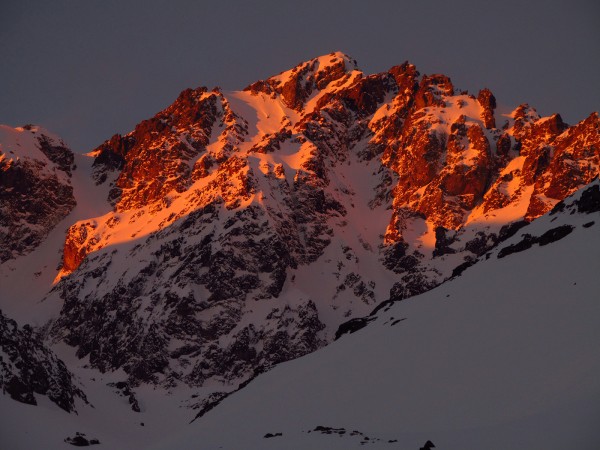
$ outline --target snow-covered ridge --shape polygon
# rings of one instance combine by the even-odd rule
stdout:
[[[346,71],[350,71],[358,68],[356,60],[349,56],[341,52],[337,51],[327,55],[323,55],[305,62],[300,63],[295,67],[270,78],[268,79],[277,83],[284,84],[293,78],[294,74],[308,67],[312,73],[318,74],[319,73],[325,72],[337,66],[343,66]]]
[[[68,183],[69,179],[68,175],[50,159],[40,146],[40,140],[45,141],[51,146],[58,146],[65,147],[64,142],[56,135],[41,127],[33,125],[29,125],[15,128],[4,125],[0,125],[0,164],[6,168],[18,162],[26,162],[35,163],[39,168],[39,176],[55,176],[62,182]]]

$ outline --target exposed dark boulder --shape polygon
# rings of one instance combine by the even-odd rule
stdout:
[[[574,227],[570,225],[562,225],[564,226],[557,227],[547,231],[539,237],[537,241],[539,245],[543,246],[548,244],[559,240],[563,238],[569,234],[574,230]]]
[[[456,277],[461,276],[464,271],[473,265],[478,261],[474,259],[472,259],[464,262],[453,269],[452,274],[452,278]]]
[[[88,438],[84,433],[76,432],[74,437],[66,437],[63,441],[73,446],[82,447],[101,444],[99,440],[94,438]]]
[[[345,334],[351,334],[363,328],[375,318],[371,317],[362,317],[360,318],[355,318],[341,324],[338,328],[335,334],[335,340],[339,339],[339,338]]]
[[[600,211],[600,185],[597,183],[583,191],[581,197],[576,201],[577,209],[579,213],[584,213],[588,214]]]
[[[433,252],[433,257],[456,253],[456,250],[450,246],[456,241],[456,238],[450,237],[448,235],[450,230],[448,230],[443,227],[436,227],[435,232],[436,241],[435,244],[435,249]]]
[[[532,247],[536,243],[538,238],[528,234],[524,234],[522,240],[515,244],[510,245],[501,249],[498,253],[498,258],[502,258],[511,254],[524,251]]]
[[[563,225],[558,227],[550,229],[538,237],[527,234],[523,235],[523,239],[518,243],[502,248],[498,254],[498,258],[502,258],[508,255],[526,250],[530,248],[535,244],[543,246],[561,239],[570,234],[574,229],[574,227],[570,225]]]
[[[429,439],[424,445],[424,446],[419,449],[421,450],[429,450],[436,447]]]

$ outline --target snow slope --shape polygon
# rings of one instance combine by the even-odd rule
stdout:
[[[42,401],[38,408],[16,403],[5,396],[0,396],[0,432],[2,448],[20,449],[41,448],[71,448],[63,439],[81,431],[110,449],[307,449],[395,448],[416,449],[429,440],[442,449],[572,448],[595,449],[600,443],[600,357],[598,353],[600,309],[597,275],[600,265],[600,215],[598,211],[581,214],[566,200],[567,207],[530,224],[460,276],[425,294],[384,306],[368,326],[302,358],[282,364],[260,376],[204,416],[191,422],[191,410],[181,407],[191,392],[183,386],[168,393],[147,385],[136,391],[142,412],[133,412],[125,399],[115,397],[106,383],[119,379],[122,373],[103,374],[82,367],[76,371],[94,408],[79,406],[76,417]],[[530,235],[538,237],[567,224],[574,230],[560,240],[511,254],[508,250]]]
[[[377,315],[376,321],[360,331],[344,337],[318,352],[278,366],[223,402],[219,407],[191,425],[184,435],[171,437],[152,448],[225,448],[229,449],[308,448],[348,449],[361,447],[367,435],[373,448],[397,448],[416,449],[430,439],[440,449],[570,448],[591,449],[600,446],[600,356],[598,352],[600,311],[597,274],[600,269],[600,215],[596,213],[575,218],[564,215],[575,230],[560,241],[497,259],[497,252],[456,279],[422,295],[395,304]],[[537,235],[566,219],[546,216],[522,231]],[[317,426],[347,429],[346,434],[312,432]],[[266,434],[283,433],[270,439],[262,437]],[[350,437],[352,429],[364,434]],[[520,234],[506,244],[519,242]],[[585,229],[582,224],[596,222]]]

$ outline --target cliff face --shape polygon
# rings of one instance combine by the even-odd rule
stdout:
[[[26,404],[37,405],[35,394],[45,396],[65,411],[72,412],[76,410],[76,400],[87,402],[85,395],[76,384],[72,374],[65,365],[43,342],[30,326],[18,327],[15,321],[8,318],[0,310],[0,388],[14,399]]]
[[[408,62],[380,74],[364,75],[349,56],[336,53],[314,59],[234,93],[202,88],[185,90],[172,105],[123,136],[115,135],[95,150],[94,183],[109,184],[113,212],[75,223],[69,229],[64,247],[62,278],[46,299],[64,304],[51,330],[52,338],[65,341],[102,372],[123,368],[132,383],[151,382],[170,386],[182,383],[199,388],[198,407],[201,411],[272,365],[312,352],[332,340],[340,323],[367,313],[384,299],[399,300],[427,290],[458,274],[519,229],[598,176],[600,141],[598,114],[594,114],[575,126],[567,126],[558,115],[542,119],[526,104],[507,115],[497,114],[495,96],[485,88],[476,97],[457,90],[445,75],[422,75]]]
[[[62,219],[66,217],[76,204],[70,180],[74,157],[72,152],[57,138],[39,127],[27,126],[20,128],[12,128],[0,125],[0,263],[28,253],[40,244],[48,234]]]

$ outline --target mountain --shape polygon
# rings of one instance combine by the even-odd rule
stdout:
[[[39,245],[53,228],[70,213],[76,203],[70,181],[74,158],[73,154],[60,139],[40,127],[30,125],[18,128],[11,128],[0,124],[0,263],[27,253]]]
[[[22,324],[29,323],[81,382],[89,401],[146,414],[166,401],[160,394],[148,396],[148,388],[171,393],[171,403],[187,407],[172,414],[179,421],[202,418],[229,395],[278,364],[314,352],[349,330],[368,324],[373,310],[427,291],[462,274],[516,237],[572,194],[593,185],[600,167],[600,119],[597,113],[570,127],[558,115],[542,118],[527,104],[501,114],[492,93],[485,88],[475,96],[455,88],[445,75],[422,75],[408,62],[376,75],[365,75],[348,55],[333,53],[302,63],[290,70],[235,92],[203,88],[184,90],[171,106],[139,124],[127,136],[115,135],[87,155],[73,155],[65,167],[42,151],[34,128],[10,130],[9,136],[28,136],[27,155],[12,159],[6,138],[2,141],[1,172],[4,222],[22,227],[24,239],[6,240],[1,249],[7,256],[0,268],[0,304],[5,314]],[[51,179],[62,180],[66,188],[17,190],[10,185],[12,166],[33,166],[27,188]],[[572,228],[549,228],[513,245],[528,250],[572,233]],[[36,229],[37,202],[71,207],[47,209],[57,216]],[[100,419],[82,406],[77,410],[90,424]]]
[[[143,385],[134,390],[140,412],[131,409],[131,393],[89,367],[77,369],[88,388],[88,398],[95,408],[79,408],[75,416],[50,405],[30,407],[0,395],[1,435],[9,448],[69,448],[63,441],[82,435],[109,448],[187,449],[208,448],[246,449],[315,448],[323,449],[382,448],[419,449],[430,440],[437,448],[452,449],[476,448],[495,449],[528,447],[549,449],[596,448],[600,438],[596,424],[600,391],[600,360],[597,353],[599,306],[596,298],[600,245],[600,182],[596,182],[556,205],[551,212],[525,227],[461,275],[426,293],[400,302],[388,302],[368,317],[368,325],[305,357],[278,365],[223,401],[219,406],[190,423],[190,410],[180,407],[191,391],[174,388],[168,393]]]
[[[276,449],[283,448],[351,449],[356,448],[419,449],[429,440],[441,449],[571,448],[592,449],[600,444],[600,432],[595,424],[600,412],[600,360],[597,349],[600,308],[597,298],[600,245],[600,183],[582,190],[490,252],[489,257],[460,276],[427,293],[399,302],[390,303],[371,316],[369,326],[353,334],[346,335],[322,350],[276,367],[227,399],[219,407],[182,432],[166,438],[152,449],[193,449],[198,441],[208,448]],[[539,241],[525,251],[522,242]]]

